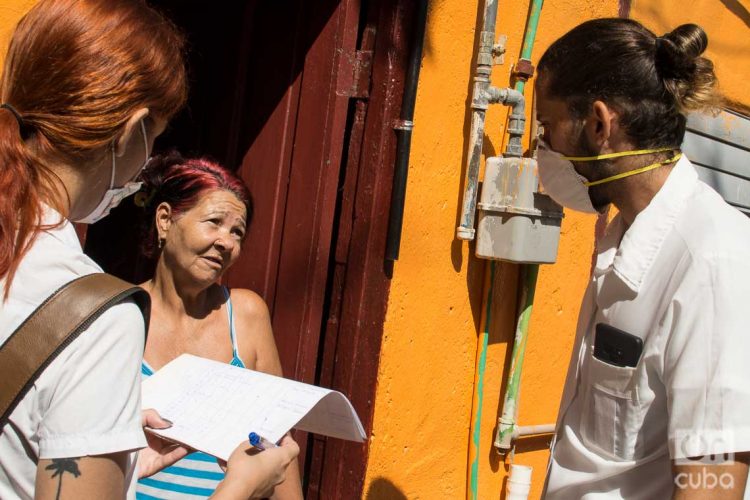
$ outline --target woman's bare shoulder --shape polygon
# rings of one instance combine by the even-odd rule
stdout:
[[[237,311],[237,335],[239,339],[239,349],[243,360],[251,362],[249,366],[259,371],[281,376],[282,371],[274,339],[269,311],[265,302],[261,296],[251,290],[243,289],[231,289],[232,308]]]
[[[248,289],[238,288],[232,288],[230,292],[233,308],[237,313],[252,321],[265,320],[269,317],[269,310],[267,305],[263,298],[258,294]]]

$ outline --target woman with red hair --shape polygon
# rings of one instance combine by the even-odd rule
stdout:
[[[182,53],[183,41],[175,26],[141,0],[40,0],[21,20],[13,33],[0,82],[0,343],[4,343],[49,296],[64,285],[84,275],[101,272],[101,268],[83,253],[71,222],[93,223],[105,216],[121,199],[139,189],[135,179],[150,153],[154,140],[186,100],[186,79]],[[136,476],[150,474],[187,451],[151,438],[147,444],[141,424],[167,425],[153,413],[142,415],[140,404],[140,366],[144,344],[144,318],[133,301],[118,304],[105,311],[42,370],[29,391],[19,401],[0,430],[0,499],[133,498]],[[252,457],[239,448],[230,459],[228,476],[215,498],[240,498],[267,493],[283,476],[285,467],[299,451],[294,443]]]
[[[250,290],[226,288],[218,282],[239,256],[253,213],[250,193],[238,176],[221,166],[206,159],[183,159],[177,152],[151,160],[141,176],[143,188],[136,196],[135,203],[144,209],[143,250],[147,256],[156,259],[155,276],[141,286],[150,293],[152,301],[152,320],[142,366],[142,375],[146,377],[183,353],[187,353],[279,376],[282,370],[272,332],[268,309],[262,298]],[[193,498],[210,496],[224,475],[212,457],[196,451],[154,476],[139,481],[137,498]],[[302,498],[298,469],[295,463],[287,472],[287,479],[276,488],[274,499]]]

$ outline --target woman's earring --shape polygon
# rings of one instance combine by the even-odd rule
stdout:
[[[158,248],[160,251],[163,247],[165,242],[165,238],[160,237],[158,240]]]

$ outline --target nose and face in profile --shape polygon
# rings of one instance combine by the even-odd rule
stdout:
[[[187,274],[198,282],[212,282],[218,279],[236,260],[240,253],[246,230],[246,207],[232,192],[224,190],[214,190],[205,194],[195,206],[175,218],[166,235],[163,249],[164,257],[170,265]]]
[[[576,123],[571,116],[566,102],[560,99],[556,99],[549,95],[547,87],[547,79],[543,78],[543,75],[539,75],[535,88],[536,108],[536,119],[540,125],[543,140],[554,150],[564,155],[571,155],[576,153],[574,141],[570,140],[576,135]]]
[[[601,101],[595,101],[585,116],[578,116],[574,113],[566,100],[556,97],[550,92],[548,76],[540,72],[535,86],[536,96],[536,118],[540,126],[541,138],[551,150],[567,157],[588,157],[588,160],[568,161],[578,175],[587,181],[595,181],[607,178],[619,173],[618,168],[612,160],[604,159],[595,159],[600,155],[612,151],[613,123],[617,122],[614,110]],[[601,211],[612,202],[612,184],[601,184],[587,189],[591,204],[596,210]],[[573,179],[574,184],[581,181]]]

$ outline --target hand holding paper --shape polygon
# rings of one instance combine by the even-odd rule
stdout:
[[[163,418],[171,420],[174,424],[171,428],[149,431],[166,438],[226,460],[239,443],[246,440],[250,429],[275,443],[292,428],[338,438],[361,442],[366,439],[364,429],[351,404],[342,393],[186,354],[182,354],[143,382],[143,407],[156,409]]]

